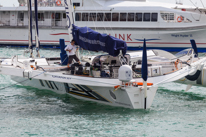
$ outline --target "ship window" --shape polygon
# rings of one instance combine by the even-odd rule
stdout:
[[[76,13],[75,17],[75,21],[81,21],[81,13]]]
[[[97,21],[103,21],[103,13],[97,13]]]
[[[63,19],[66,19],[66,13],[63,13]]]
[[[44,21],[44,13],[38,13],[38,21]]]
[[[127,13],[120,13],[120,21],[126,21],[127,19]]]
[[[169,13],[161,13],[161,16],[163,20],[168,20],[168,17]]]
[[[174,13],[170,13],[168,19],[169,20],[174,20]]]
[[[161,15],[162,19],[167,21],[168,20],[169,21],[174,20],[174,13],[161,13]]]
[[[56,13],[55,16],[55,21],[61,21],[61,14],[60,13]]]
[[[96,21],[96,13],[91,13],[90,12],[89,21]]]
[[[151,21],[157,22],[158,18],[158,13],[152,13],[151,17]]]
[[[128,13],[128,21],[134,21],[134,13]]]
[[[48,12],[44,12],[44,19],[50,19],[51,18],[51,14]]]
[[[142,13],[136,13],[136,16],[135,21],[142,21]]]
[[[80,5],[80,3],[73,3],[73,6],[79,7]]]
[[[24,19],[24,13],[23,12],[19,12],[18,15],[18,19],[21,21],[25,20]]]
[[[88,13],[82,13],[82,21],[88,21]]]
[[[144,21],[150,21],[150,13],[144,13]]]
[[[119,13],[112,13],[112,21],[119,21]]]
[[[111,13],[106,13],[105,12],[104,21],[111,21]]]
[[[165,13],[161,13],[161,16],[163,20],[167,20],[167,16],[168,12],[167,14]]]

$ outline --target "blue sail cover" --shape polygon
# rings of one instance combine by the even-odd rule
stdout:
[[[106,52],[110,55],[114,56],[118,56],[120,52],[120,50],[122,50],[122,54],[125,55],[127,50],[127,45],[125,41],[118,39],[112,36],[110,36],[106,34],[101,34],[87,27],[78,27],[74,25],[73,26],[72,33],[74,41],[75,39],[76,44],[83,48],[83,49],[93,51],[102,51]]]
[[[198,52],[195,40],[191,39],[190,41],[193,49],[194,49],[195,55],[196,53],[195,57],[198,57]]]

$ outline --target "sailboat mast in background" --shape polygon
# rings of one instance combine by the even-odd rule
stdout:
[[[32,13],[31,0],[27,0],[28,12],[28,19],[29,17],[28,22],[28,27],[29,31],[28,35],[29,43],[30,57],[32,58],[33,56],[33,49],[32,44],[33,46],[32,39]]]
[[[39,50],[40,43],[39,38],[38,22],[38,5],[37,0],[34,0],[35,8],[35,34],[36,48],[36,53],[37,51],[36,57],[40,57]]]
[[[70,42],[73,38],[71,32],[72,32],[71,28],[72,30],[72,24],[74,24],[73,8],[73,3],[72,5],[73,1],[71,0],[64,0],[65,4],[66,14],[67,18],[67,22],[69,37]]]

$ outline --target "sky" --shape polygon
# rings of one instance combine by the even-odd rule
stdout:
[[[195,3],[196,6],[201,7],[206,7],[206,0],[180,0],[183,1],[184,6],[185,5],[193,5],[193,7]],[[0,5],[3,5],[5,7],[9,7],[18,6],[18,0],[0,0]],[[171,3],[175,4],[177,0],[150,0],[148,1],[154,2],[158,2]],[[193,1],[194,4],[192,4]]]

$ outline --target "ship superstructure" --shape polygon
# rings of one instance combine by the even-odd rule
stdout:
[[[165,49],[170,51],[177,50],[184,48],[190,47],[190,43],[188,41],[191,39],[195,39],[198,45],[199,49],[203,49],[206,45],[206,41],[204,37],[206,33],[206,9],[176,4],[170,4],[149,2],[145,0],[108,0],[74,0],[73,2],[75,14],[75,24],[82,27],[87,26],[99,32],[114,36],[127,42],[129,49],[134,50],[141,49],[143,38],[151,39],[148,43],[148,48],[156,48]],[[66,23],[66,17],[64,5],[64,1],[54,1],[50,0],[46,1],[41,0],[39,3],[38,15],[40,34],[40,40],[42,45],[49,47],[58,47],[59,38],[65,39],[67,43],[69,40]],[[28,34],[27,30],[28,24],[28,15],[26,3],[20,3],[21,7],[0,7],[0,30],[1,28],[0,41],[1,45],[27,45]],[[20,33],[25,35],[17,35]]]

